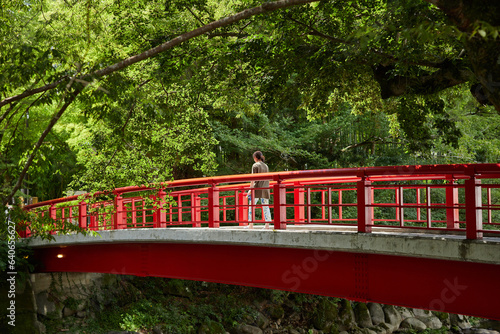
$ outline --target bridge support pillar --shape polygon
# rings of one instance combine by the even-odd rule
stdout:
[[[372,192],[371,181],[366,180],[366,179],[363,175],[361,180],[357,182],[357,204],[358,226],[358,232],[363,233],[371,233],[373,224],[373,208],[371,207],[372,201]]]
[[[467,239],[482,239],[483,235],[482,230],[483,225],[482,221],[481,198],[481,180],[476,177],[475,175],[471,175],[469,179],[465,181],[465,204],[466,226],[466,235]]]

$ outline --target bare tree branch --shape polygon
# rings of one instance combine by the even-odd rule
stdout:
[[[205,23],[193,12],[190,8],[186,6],[185,8],[195,17],[197,21],[201,23],[201,25],[205,25]]]

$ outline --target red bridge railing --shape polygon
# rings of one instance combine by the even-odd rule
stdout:
[[[83,228],[97,231],[102,230],[140,228],[163,228],[173,226],[198,227],[249,226],[248,211],[251,206],[246,197],[250,181],[270,179],[272,223],[274,229],[286,229],[288,225],[325,225],[350,227],[360,232],[369,233],[377,228],[414,230],[423,232],[464,234],[467,239],[481,239],[485,235],[500,236],[500,164],[460,164],[450,165],[397,166],[315,170],[237,175],[178,180],[163,184],[160,189],[143,186],[114,189],[112,198],[89,201],[90,196],[72,196],[26,206],[25,209],[66,224],[77,224]],[[257,205],[253,213],[253,223],[263,223],[261,206]],[[21,236],[30,236],[29,224]]]

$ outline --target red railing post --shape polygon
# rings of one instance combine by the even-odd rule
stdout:
[[[57,218],[56,209],[55,204],[51,204],[50,208],[49,209],[49,217],[54,220],[53,227],[54,225],[54,229],[50,232],[50,234],[54,234],[56,233],[55,229],[57,226],[56,222],[55,222]]]
[[[191,213],[192,227],[201,227],[201,211],[200,206],[201,202],[200,197],[198,194],[191,194]]]
[[[182,199],[182,195],[179,194],[177,197],[177,220],[180,225],[182,225],[183,220]]]
[[[162,189],[160,189],[158,193],[156,205],[156,222],[157,226],[155,227],[166,227],[166,211],[164,207],[165,203],[166,192]]]
[[[420,222],[421,220],[421,211],[420,207],[421,205],[421,200],[420,187],[416,187],[416,193],[417,211],[417,221]]]
[[[483,235],[482,230],[483,225],[482,220],[482,212],[481,205],[482,207],[481,194],[481,180],[477,179],[475,175],[471,175],[469,179],[465,181],[465,205],[466,227],[466,239],[482,239]]]
[[[404,216],[404,190],[402,186],[399,186],[398,191],[398,200],[397,198],[398,206],[397,208],[400,227],[404,227],[405,223]]]
[[[236,196],[238,200],[238,202],[237,206],[239,226],[247,226],[248,224],[248,197],[246,196],[246,192],[247,191],[243,190],[240,192],[238,192]]]
[[[294,219],[296,223],[303,222],[305,221],[304,200],[304,195],[305,191],[304,188],[298,188],[299,184],[295,182],[294,187],[295,185],[294,192]]]
[[[307,223],[310,224],[311,224],[312,220],[311,199],[311,188],[310,186],[306,188],[306,198],[307,216]]]
[[[87,207],[85,201],[81,201],[78,206],[78,221],[79,227],[83,229],[87,229]]]
[[[339,190],[338,193],[338,219],[341,220],[343,219],[342,208],[343,201],[342,200],[342,190]]]
[[[220,223],[219,222],[220,218],[219,217],[219,191],[213,183],[208,189],[208,203],[209,223],[208,221],[209,228],[218,228]]]
[[[278,178],[275,183],[273,187],[274,207],[274,229],[286,229],[286,187],[282,183],[282,181]]]
[[[426,189],[426,208],[427,228],[431,228],[432,226],[432,221],[431,204],[432,206],[431,197],[431,189],[428,185],[425,189]]]
[[[459,217],[458,202],[458,188],[454,185],[456,184],[454,180],[452,175],[447,176],[448,184],[446,188],[446,205],[447,229],[455,229],[459,228],[458,217]]]
[[[119,193],[114,194],[116,195],[114,201],[114,211],[115,209],[114,218],[114,229],[122,229],[126,228],[126,223],[124,226],[123,221],[123,210],[124,212],[123,203],[123,199]]]
[[[372,194],[371,181],[366,180],[365,176],[362,176],[360,181],[357,181],[357,204],[358,226],[358,232],[364,233],[368,233],[372,232],[373,221],[372,198]]]
[[[328,211],[328,224],[332,224],[332,217],[333,213],[332,202],[332,191],[331,187],[328,187],[327,199],[328,207],[327,205]]]

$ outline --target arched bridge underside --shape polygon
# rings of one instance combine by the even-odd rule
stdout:
[[[332,227],[316,230],[314,225],[304,227],[290,227],[286,230],[261,230],[258,225],[252,230],[236,226],[223,228],[167,228],[100,231],[101,236],[93,238],[80,235],[64,235],[51,242],[34,239],[31,243],[35,250],[35,256],[43,265],[38,268],[38,272],[91,272],[174,278],[242,285],[338,297],[358,301],[367,301],[462,314],[500,320],[500,237],[485,237],[480,240],[471,240],[462,235],[407,233],[401,229],[398,234],[375,228],[371,233],[358,233],[356,229]]]

